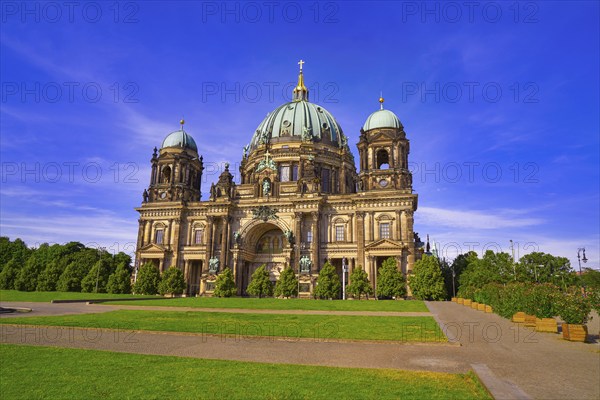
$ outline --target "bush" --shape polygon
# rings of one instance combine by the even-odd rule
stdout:
[[[599,315],[600,313],[600,289],[596,288],[588,291],[588,295],[590,300],[591,306]]]
[[[257,296],[260,298],[265,297],[271,297],[273,294],[273,285],[270,279],[269,273],[266,269],[266,265],[263,265],[256,269],[256,271],[252,274],[251,281],[247,288],[247,291],[250,295]]]
[[[413,275],[410,279],[410,285],[411,291],[414,297],[421,300],[444,300],[446,297],[445,283],[439,266],[437,257],[424,255],[422,259],[416,262],[413,269]]]
[[[230,268],[225,267],[220,274],[219,273],[216,279],[213,295],[217,297],[231,297],[236,295],[237,290],[234,279],[233,274]]]
[[[131,293],[131,274],[129,269],[126,264],[120,263],[114,273],[110,275],[106,288],[108,293],[119,294],[127,294]]]
[[[588,320],[591,309],[591,304],[590,299],[583,296],[579,287],[570,287],[565,294],[564,292],[557,303],[557,310],[560,317],[568,324],[585,324]]]
[[[186,287],[185,279],[183,272],[179,268],[172,266],[163,273],[162,278],[159,284],[158,290],[161,295],[169,294],[174,295],[179,295],[183,293]]]
[[[404,277],[400,271],[398,270],[395,258],[390,257],[383,262],[382,266],[378,270],[376,293],[378,298],[398,298],[406,295],[406,282]]]
[[[363,294],[367,296],[368,300],[368,296],[373,294],[373,289],[369,281],[367,273],[362,269],[362,265],[353,270],[349,277],[350,283],[347,287],[346,290],[348,294],[354,297],[358,297],[359,301]]]
[[[317,285],[314,292],[315,297],[321,299],[337,299],[340,297],[341,287],[341,283],[339,277],[336,272],[335,268],[327,261],[321,270],[317,279]]]
[[[298,280],[294,272],[291,267],[287,267],[281,272],[280,277],[276,284],[275,293],[275,297],[283,297],[287,298],[298,295]]]
[[[16,279],[18,278],[20,272],[20,268],[14,260],[10,260],[4,267],[0,273],[0,289],[4,289],[11,290],[15,288],[14,284]]]
[[[63,269],[60,263],[56,261],[51,261],[41,273],[38,277],[36,289],[38,291],[56,291],[56,285],[60,277],[63,272]]]
[[[134,285],[134,292],[137,294],[153,295],[158,293],[158,287],[161,281],[160,277],[160,273],[157,268],[151,263],[147,263],[142,266],[138,272],[136,281]]]
[[[526,294],[527,298],[525,309],[527,314],[534,315],[539,318],[551,318],[559,314],[556,308],[556,304],[559,302],[561,295],[560,289],[552,284],[547,283],[543,284],[532,285]]]

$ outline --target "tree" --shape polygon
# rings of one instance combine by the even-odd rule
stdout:
[[[0,271],[7,265],[10,260],[14,260],[18,268],[21,269],[25,264],[32,252],[22,240],[18,238],[11,242],[8,237],[2,237],[0,240]]]
[[[161,295],[169,294],[174,295],[179,295],[183,293],[186,287],[185,279],[183,272],[179,268],[172,266],[165,271],[162,276],[161,282],[159,284],[158,290]]]
[[[233,274],[231,268],[225,267],[218,275],[216,279],[213,295],[217,297],[231,297],[236,295],[237,289],[235,283]]]
[[[269,297],[273,295],[273,285],[270,280],[269,273],[266,269],[266,267],[263,263],[263,265],[256,269],[256,271],[252,274],[251,281],[247,288],[247,291],[250,295],[257,296],[260,298],[264,296],[269,296]]]
[[[369,281],[367,273],[362,269],[362,265],[353,270],[349,277],[350,283],[346,288],[346,292],[350,295],[356,297],[360,300],[362,294],[366,295],[368,300],[368,296],[373,294],[373,289]]]
[[[114,273],[111,274],[108,280],[106,287],[107,293],[122,294],[127,294],[131,293],[131,273],[126,263],[120,263],[117,267]]]
[[[38,291],[56,291],[56,285],[60,277],[64,270],[63,263],[58,260],[54,260],[47,264],[46,268],[42,271],[38,277],[36,289]]]
[[[575,283],[571,277],[572,269],[570,265],[570,261],[564,257],[558,257],[542,252],[533,252],[522,256],[516,267],[517,273],[517,279],[522,282],[552,283],[557,286],[561,286],[564,278],[566,279],[565,284],[569,285]]]
[[[71,262],[65,269],[61,275],[58,281],[57,286],[57,290],[63,292],[81,292],[82,288],[81,285],[82,281],[90,271],[84,266],[76,262]]]
[[[398,298],[404,296],[406,293],[406,282],[404,277],[397,267],[396,259],[391,257],[384,261],[381,267],[378,271],[377,286],[377,298]]]
[[[161,281],[160,273],[156,267],[151,263],[145,263],[139,270],[137,275],[137,279],[134,285],[134,292],[137,294],[153,295],[158,293],[158,287]]]
[[[595,289],[596,291],[600,291],[600,271],[589,268],[585,268],[581,277],[586,289]]]
[[[322,299],[336,299],[340,297],[341,285],[340,279],[336,272],[335,268],[327,261],[324,265],[319,274],[317,281],[317,285],[314,292],[315,297]]]
[[[507,283],[516,281],[516,273],[515,275],[516,266],[513,262],[512,257],[507,253],[498,253],[488,250],[482,259],[475,258],[471,258],[466,268],[460,277],[459,281],[462,291],[472,291],[489,283]]]
[[[15,289],[22,291],[36,291],[37,281],[38,277],[44,268],[43,262],[33,253],[26,262],[24,267],[20,270],[18,275],[15,280],[14,285]]]
[[[100,258],[102,259],[98,260],[83,279],[81,283],[82,292],[86,292],[91,293],[93,292],[104,293],[106,292],[106,286],[108,282],[109,277],[111,273],[111,265],[110,261],[105,258]]]
[[[275,293],[276,298],[281,296],[287,298],[298,295],[298,280],[294,272],[291,267],[286,267],[281,273],[279,279],[276,284]]]
[[[440,264],[445,283],[446,290],[449,296],[454,296],[459,291],[460,285],[460,278],[465,269],[467,268],[468,264],[478,258],[477,253],[471,251],[467,253],[458,255],[453,261],[451,265],[444,260]]]
[[[11,258],[4,267],[0,273],[0,289],[12,290],[15,288],[14,284],[20,272],[20,268],[15,260]]]
[[[437,257],[424,255],[422,259],[416,262],[413,269],[413,275],[410,279],[410,286],[413,296],[418,299],[425,300],[445,300],[446,294],[443,276],[439,267]]]

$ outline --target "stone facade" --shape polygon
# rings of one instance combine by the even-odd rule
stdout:
[[[308,102],[308,90],[304,87],[302,73],[292,101],[271,113],[256,132],[250,144],[244,148],[239,183],[235,183],[227,165],[209,191],[209,199],[202,201],[200,195],[203,162],[191,137],[183,128],[169,135],[160,150],[155,149],[152,159],[152,171],[149,188],[144,192],[144,202],[137,210],[140,214],[136,261],[138,266],[147,262],[153,263],[162,271],[171,266],[183,269],[187,285],[187,295],[211,295],[217,272],[228,266],[233,271],[239,295],[244,295],[252,274],[260,265],[265,264],[274,282],[287,264],[299,273],[301,296],[310,296],[320,268],[328,259],[342,275],[342,259],[346,260],[350,272],[355,268],[364,268],[375,287],[377,269],[386,258],[395,257],[402,272],[408,275],[420,253],[414,242],[413,215],[417,208],[417,196],[412,190],[412,179],[408,167],[409,142],[400,122],[387,123],[385,119],[391,112],[375,115],[377,120],[362,127],[357,147],[360,160],[358,173],[345,136],[336,122],[320,107]],[[321,124],[285,117],[287,111],[298,115],[299,106],[330,121]],[[298,124],[304,124],[300,134],[294,134]]]

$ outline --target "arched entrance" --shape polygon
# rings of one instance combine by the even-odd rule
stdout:
[[[292,249],[286,239],[282,228],[273,222],[261,222],[263,221],[248,226],[246,232],[242,231],[242,242],[240,246],[240,257],[238,262],[237,285],[240,290],[240,294],[245,295],[247,287],[255,270],[262,265],[265,265],[272,282],[276,282],[280,273],[289,262]]]

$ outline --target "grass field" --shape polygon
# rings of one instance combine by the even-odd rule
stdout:
[[[120,304],[150,306],[171,306],[186,307],[209,308],[233,308],[256,309],[299,310],[319,310],[342,311],[382,311],[405,312],[429,312],[424,302],[415,300],[407,301],[381,300],[377,301],[357,300],[335,300],[283,299],[268,298],[264,299],[252,298],[223,298],[209,297],[195,298],[192,297],[188,298],[162,299],[144,301],[113,302],[106,304]]]
[[[153,298],[157,296],[130,295],[124,294],[89,293],[67,292],[28,292],[13,290],[0,290],[0,301],[31,302],[49,302],[53,300],[69,300],[92,299],[104,299],[127,298]],[[142,303],[141,301],[136,303]]]
[[[124,330],[138,330],[183,332],[248,336],[274,336],[290,338],[310,338],[364,340],[386,340],[416,342],[438,342],[447,340],[433,317],[391,317],[369,316],[311,315],[269,314],[200,312],[176,312],[135,310],[118,310],[105,313],[40,317],[5,318],[0,320],[1,324],[15,324],[106,328]]]
[[[88,350],[16,345],[0,345],[2,357],[0,364],[0,392],[5,399],[27,398],[46,399],[164,399],[199,398],[222,399],[358,399],[492,399],[473,373],[457,374],[388,370],[339,368],[197,359],[166,356],[156,356]]]

